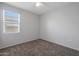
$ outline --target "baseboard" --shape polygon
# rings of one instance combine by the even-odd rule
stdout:
[[[71,47],[65,46],[67,45],[60,44],[56,42],[52,42],[48,40],[42,39],[40,39],[51,43],[53,43],[64,47],[74,50],[79,51],[79,50]]]
[[[38,38],[40,39],[37,39],[25,42],[21,42],[17,44],[9,45],[4,47],[0,47],[0,49],[2,49],[14,46],[26,43],[37,40],[42,40],[47,42],[56,44],[57,45],[61,46],[74,50],[79,51],[79,50],[66,46],[63,45],[58,43],[49,41],[44,39]]]
[[[36,40],[38,39],[33,39],[35,40],[24,41],[26,42],[21,42],[11,45],[1,46],[0,49],[2,49],[14,46],[22,44],[29,42]]]

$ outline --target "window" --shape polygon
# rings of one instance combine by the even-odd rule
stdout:
[[[16,33],[20,32],[20,14],[15,12],[13,12],[9,10],[3,10],[3,32],[8,33]]]

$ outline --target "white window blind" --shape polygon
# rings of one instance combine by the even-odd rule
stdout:
[[[3,32],[8,33],[16,33],[20,32],[20,14],[9,10],[3,10]]]

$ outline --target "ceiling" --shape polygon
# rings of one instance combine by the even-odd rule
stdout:
[[[6,2],[6,3],[11,5],[14,6],[15,6],[22,9],[27,10],[33,13],[35,13],[39,15],[43,14],[50,11],[50,10],[54,10],[56,8],[62,7],[62,6],[70,4],[70,2],[41,2],[42,4],[42,6],[38,7],[35,6],[36,2]]]

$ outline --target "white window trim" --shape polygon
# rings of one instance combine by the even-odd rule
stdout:
[[[3,8],[3,33],[19,33],[20,31],[20,14],[18,14],[18,31],[16,32],[6,32],[5,29],[5,10]]]

